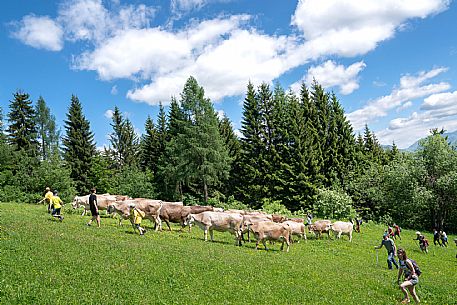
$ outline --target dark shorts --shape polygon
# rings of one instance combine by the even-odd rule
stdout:
[[[90,208],[92,209],[90,209],[91,211],[92,216],[98,216],[99,215],[98,210]]]
[[[58,215],[60,215],[61,209],[62,208],[57,208],[59,209],[54,209],[52,210],[52,214],[53,216]]]

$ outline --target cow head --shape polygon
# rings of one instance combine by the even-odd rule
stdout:
[[[81,197],[77,196],[75,196],[72,202],[72,205],[73,209],[76,209],[82,206],[84,206],[84,202]]]
[[[194,220],[194,216],[193,214],[189,214],[184,220],[183,225],[186,226],[191,226],[193,224]]]
[[[107,213],[110,214],[114,213],[115,212],[115,208],[113,204],[112,204],[108,206],[107,209]]]

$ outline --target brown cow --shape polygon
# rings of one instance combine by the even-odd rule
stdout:
[[[119,195],[101,194],[97,194],[97,206],[99,210],[106,210],[108,206],[112,204],[117,200],[115,197]],[[83,210],[82,216],[83,216],[88,212],[86,211],[90,211],[89,200],[89,195],[84,195],[86,196],[75,196],[73,200],[72,205],[73,209],[79,208],[80,207],[84,207],[84,212]]]
[[[189,214],[197,214],[206,211],[213,211],[213,207],[209,206],[183,206],[176,204],[165,203],[162,208],[160,213],[160,217],[167,225],[169,230],[171,231],[170,222],[176,223],[180,223],[182,228],[184,228],[186,219]],[[191,226],[189,226],[189,231],[191,230]],[[162,229],[161,225],[159,229]]]
[[[162,224],[159,215],[162,208],[162,201],[142,198],[133,199],[121,201],[117,201],[109,206],[107,210],[108,213],[116,213],[120,215],[119,225],[121,225],[122,219],[129,219],[132,223],[134,225],[130,216],[130,209],[134,206],[145,213],[145,217],[155,223],[155,230],[157,231],[158,227]]]
[[[287,217],[281,215],[275,214],[273,214],[272,217],[272,221],[277,223],[281,223],[287,220]]]
[[[249,226],[253,225],[255,223],[266,221],[271,221],[271,218],[270,218],[265,215],[259,214],[255,214],[257,215],[241,215],[243,216],[243,220],[241,230],[241,239],[245,242],[243,234],[247,232],[248,236],[248,242],[252,241],[251,240],[250,237],[250,233]]]
[[[329,220],[320,220],[313,223],[313,224],[308,226],[309,231],[314,233],[318,239],[321,235],[323,234],[321,233],[327,233],[328,237],[330,238],[329,232],[331,228],[331,221]]]
[[[214,231],[225,232],[229,232],[235,236],[235,240],[237,245],[241,245],[241,227],[243,219],[242,215],[234,213],[228,213],[220,212],[207,211],[197,214],[189,214],[185,222],[190,226],[193,222],[204,231],[204,240],[207,241],[208,233],[208,229],[210,233],[211,241],[214,241],[213,235]]]
[[[283,222],[283,224],[287,224],[291,228],[290,241],[292,244],[293,242],[293,235],[298,235],[302,239],[307,240],[305,229],[305,225],[302,223],[297,222],[290,220],[286,220],[288,221]],[[299,238],[298,243],[300,240]]]
[[[284,243],[288,244],[287,245],[287,252],[289,252],[290,244],[289,240],[291,232],[289,225],[281,223],[277,223],[269,221],[267,222],[262,222],[254,223],[253,225],[249,226],[249,230],[253,232],[257,240],[256,245],[256,250],[258,249],[258,245],[261,240],[266,250],[268,250],[266,244],[266,240],[282,240],[281,251],[284,247]]]

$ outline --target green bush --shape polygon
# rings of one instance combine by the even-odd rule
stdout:
[[[268,198],[264,198],[262,201],[262,210],[267,213],[274,214],[287,215],[291,215],[291,212],[283,205],[277,199],[276,201]]]
[[[355,217],[356,213],[352,205],[352,200],[350,196],[345,193],[341,191],[332,190],[328,189],[319,189],[316,203],[314,205],[314,212],[318,217],[323,218],[338,219],[351,218]]]

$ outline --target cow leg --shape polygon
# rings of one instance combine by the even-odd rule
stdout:
[[[352,232],[350,232],[349,235],[349,241],[352,242]]]
[[[213,234],[214,236],[214,231],[210,229],[210,235],[212,243],[214,241]]]
[[[342,234],[342,231],[338,232],[337,238],[340,239]]]
[[[155,231],[158,231],[159,227],[161,228],[161,220],[159,216],[158,215],[154,217],[155,223]]]
[[[85,207],[81,215],[82,216],[84,216],[86,212],[86,211]]]
[[[268,251],[266,243],[266,240],[264,239],[262,239],[262,242],[264,246],[266,251]]]
[[[204,240],[207,241],[208,231],[205,227],[204,232]]]
[[[168,219],[164,219],[164,220],[166,223],[169,230],[170,231],[172,231],[170,224]]]

